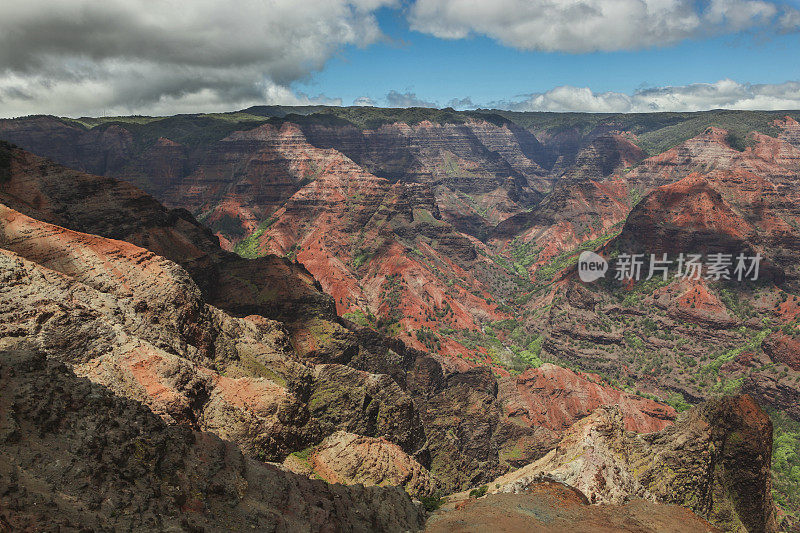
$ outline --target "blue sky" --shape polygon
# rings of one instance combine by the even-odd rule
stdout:
[[[296,90],[312,95],[323,94],[340,98],[346,106],[361,96],[368,96],[381,105],[386,105],[385,96],[391,91],[414,94],[421,100],[444,106],[453,99],[469,97],[477,106],[518,99],[530,93],[542,93],[559,86],[589,87],[595,92],[611,91],[629,93],[645,87],[683,86],[729,79],[742,84],[777,84],[800,79],[800,33],[794,32],[766,36],[745,31],[714,37],[691,39],[675,44],[630,51],[574,53],[531,51],[505,46],[485,36],[476,36],[454,40],[442,39],[411,30],[400,9],[383,8],[376,14],[380,27],[388,39],[364,48],[351,45],[344,48],[329,61],[324,69],[295,84]]]
[[[239,0],[233,9],[227,0],[161,0],[3,0],[0,4],[0,118],[42,113],[71,116],[110,114],[169,114],[228,111],[264,104],[314,104],[351,105],[356,101],[384,106],[447,105],[454,99],[463,99],[453,108],[490,107],[518,110],[630,112],[724,108],[739,109],[800,109],[800,0],[308,0]]]

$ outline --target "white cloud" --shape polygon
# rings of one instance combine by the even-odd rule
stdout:
[[[487,36],[505,45],[521,49],[578,53],[596,51],[631,50],[672,44],[688,39],[748,30],[756,30],[777,32],[796,31],[800,25],[798,11],[788,6],[765,0],[711,0],[704,2],[688,0],[498,0],[487,2],[470,0],[416,0],[409,12],[409,21],[412,29],[446,39],[460,39],[475,35]]]
[[[371,98],[367,96],[362,96],[355,99],[353,103],[354,106],[367,106],[376,107],[377,103]]]
[[[447,106],[459,110],[471,109],[475,109],[476,107],[471,98],[468,96],[463,98],[454,98],[447,102]]]
[[[595,93],[588,88],[561,86],[545,92],[527,95],[523,100],[494,102],[491,107],[521,111],[634,112],[675,111],[699,111],[713,109],[782,110],[800,108],[800,82],[792,81],[780,84],[742,84],[729,79],[710,84],[701,83],[682,86],[671,86],[639,90],[631,94],[616,92]]]
[[[416,93],[410,92],[401,93],[392,89],[386,96],[386,101],[389,107],[405,108],[408,107],[431,107],[429,108],[437,107],[436,103],[431,101],[427,101],[417,97]]]
[[[329,0],[322,2],[295,2],[291,0],[245,0],[234,3],[205,0],[182,1],[174,0],[6,0],[0,3],[0,117],[42,112],[71,115],[107,112],[120,113],[143,112],[152,114],[239,108],[258,103],[294,104],[335,102],[323,96],[315,98],[291,92],[288,86],[322,68],[342,45],[368,46],[382,36],[372,11],[384,5],[393,5],[397,0]]]

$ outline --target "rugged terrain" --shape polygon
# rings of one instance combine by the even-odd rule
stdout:
[[[766,413],[748,396],[734,396],[710,401],[686,412],[671,426],[661,431],[642,435],[626,432],[618,407],[604,407],[578,422],[571,428],[556,448],[544,457],[489,484],[491,492],[511,493],[524,492],[529,484],[545,477],[562,482],[581,491],[593,503],[622,503],[632,497],[680,505],[690,509],[727,531],[768,531],[776,529],[774,510],[769,492],[754,491],[752,487],[765,487],[770,485],[771,423]]]
[[[420,528],[424,514],[401,489],[338,485],[310,479],[246,457],[238,448],[210,433],[194,431],[182,426],[168,425],[140,403],[122,398],[72,373],[66,366],[28,348],[15,347],[11,350],[0,348],[0,380],[3,392],[0,402],[0,526],[9,531],[77,530],[125,530],[228,531],[232,530],[401,531]]]
[[[543,459],[571,425],[604,405],[619,405],[627,431],[667,431],[678,411],[725,394],[747,392],[773,412],[799,420],[798,298],[800,130],[797,113],[718,112],[633,115],[536,114],[532,113],[316,108],[253,108],[236,114],[86,119],[35,117],[0,121],[0,137],[75,170],[4,145],[0,154],[0,187],[6,260],[28,294],[6,292],[7,336],[31,336],[42,350],[118,393],[144,402],[170,423],[184,424],[234,440],[249,455],[277,461],[305,474],[350,482],[403,484],[410,493],[463,490]],[[578,253],[592,249],[611,259],[625,253],[760,253],[764,258],[758,282],[673,278],[621,283],[609,276],[591,285],[579,282],[575,270]],[[800,440],[787,431],[775,472],[784,525],[792,525],[797,486],[791,472],[800,466]],[[87,336],[74,318],[79,307],[103,327]],[[67,292],[85,295],[58,311],[49,304]],[[364,449],[383,459],[366,465]],[[169,208],[127,182],[142,187]]]
[[[279,462],[318,445],[312,458],[313,474],[332,480],[403,484],[416,495],[467,488],[546,454],[568,426],[600,405],[622,403],[630,428],[642,431],[661,428],[676,416],[670,407],[605,386],[595,377],[548,365],[516,376],[495,376],[484,367],[461,369],[447,358],[417,351],[336,317],[334,303],[302,267],[274,256],[247,260],[220,249],[212,236],[184,211],[169,211],[131,185],[68,170],[9,146],[2,146],[9,161],[8,176],[0,186],[0,234],[2,338],[14,343],[24,342],[120,396],[141,402],[168,423],[216,434],[235,443],[251,457]],[[336,464],[360,464],[363,444],[385,450],[387,459],[376,465],[376,472]],[[540,406],[559,394],[574,395],[575,400],[542,414]]]

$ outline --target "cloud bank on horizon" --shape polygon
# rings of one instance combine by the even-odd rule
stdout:
[[[727,79],[710,84],[696,84],[642,89],[630,94],[616,92],[594,93],[591,89],[566,86],[558,87],[546,92],[527,95],[521,100],[494,102],[489,107],[518,111],[558,111],[562,112],[579,111],[605,113],[699,111],[712,109],[765,110],[787,110],[800,108],[800,82],[788,82],[780,84],[744,84]]]
[[[44,113],[64,115],[205,112],[238,109],[257,104],[343,104],[340,98],[323,94],[312,96],[292,90],[292,83],[310,79],[347,46],[366,48],[385,39],[375,12],[385,7],[405,14],[410,29],[447,41],[482,36],[522,51],[575,53],[628,50],[667,46],[686,40],[746,32],[765,37],[800,29],[800,12],[789,5],[769,0],[566,0],[496,0],[490,3],[471,0],[418,0],[406,5],[397,0],[333,0],[300,3],[289,0],[245,0],[233,6],[216,0],[196,0],[192,2],[136,0],[8,0],[0,4],[0,117]],[[519,110],[636,112],[640,111],[697,110],[723,107],[737,109],[780,109],[800,107],[800,83],[745,84],[725,79],[714,83],[645,89],[629,94],[618,92],[594,93],[590,88],[565,86],[502,101],[474,103],[469,96],[439,103],[410,92],[389,91],[379,102],[365,96],[355,99],[354,105],[485,107]]]

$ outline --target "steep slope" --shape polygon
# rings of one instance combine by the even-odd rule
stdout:
[[[416,332],[445,325],[454,329],[475,330],[480,323],[507,318],[491,295],[508,291],[508,274],[487,257],[489,253],[481,243],[458,232],[442,220],[429,190],[424,186],[393,184],[365,173],[354,165],[346,176],[323,175],[299,191],[274,214],[269,226],[246,243],[261,254],[267,252],[283,255],[295,255],[320,282],[324,290],[335,298],[338,312],[363,322],[372,321],[380,329],[399,336],[411,346],[424,349],[426,340]],[[436,347],[429,342],[426,348],[450,355],[469,353],[465,347],[455,344]]]
[[[218,531],[252,529],[328,531],[337,530],[360,531],[402,531],[418,529],[422,522],[422,512],[401,489],[335,485],[309,479],[245,457],[239,449],[213,435],[166,424],[141,404],[110,394],[106,389],[76,376],[61,363],[46,360],[43,354],[17,347],[11,350],[5,341],[0,354],[0,384],[4,393],[0,398],[0,525],[14,531],[89,528],[123,530],[195,530]]]
[[[527,130],[499,117],[465,119],[454,114],[443,122],[422,121],[411,126],[400,121],[388,122],[376,129],[360,128],[347,121],[331,117],[328,111],[310,117],[283,113],[240,113],[244,119],[195,115],[134,120],[100,121],[89,119],[70,121],[44,116],[0,121],[0,137],[75,169],[130,180],[169,206],[185,206],[233,243],[255,228],[254,221],[264,221],[275,206],[324,169],[325,164],[303,155],[306,141],[330,154],[344,154],[369,171],[393,181],[422,181],[435,186],[444,215],[462,230],[484,234],[492,224],[535,203],[551,185],[541,164],[548,165],[552,157]],[[247,131],[261,125],[258,136]],[[455,210],[444,208],[456,202]]]
[[[541,459],[496,480],[490,487],[491,492],[524,492],[528,485],[546,476],[577,488],[592,502],[621,502],[634,497],[686,506],[726,531],[775,531],[777,527],[770,489],[770,468],[772,423],[766,413],[747,395],[714,400],[694,408],[661,432],[638,436],[624,431],[621,413],[617,408],[602,408],[570,428],[556,449]]]
[[[534,204],[552,186],[547,173],[540,165],[548,162],[546,151],[532,134],[510,122],[495,124],[487,121],[471,119],[461,124],[435,123],[426,120],[413,124],[395,122],[372,129],[352,127],[329,127],[313,123],[305,123],[302,128],[310,142],[316,146],[336,149],[373,174],[390,180],[431,184],[436,191],[437,202],[444,218],[461,231],[477,236],[485,233],[488,227]]]
[[[314,442],[337,426],[360,428],[363,432],[388,436],[412,452],[424,445],[423,431],[409,398],[387,378],[374,393],[374,408],[395,419],[367,428],[363,423],[366,407],[340,404],[332,414],[308,408],[316,396],[331,387],[331,375],[299,361],[281,324],[262,317],[235,319],[206,304],[186,272],[175,264],[131,244],[78,233],[33,220],[0,205],[0,249],[4,281],[2,297],[3,336],[23,336],[52,357],[71,364],[76,372],[124,396],[141,401],[170,422],[179,422],[210,431],[234,441],[252,455],[275,460]],[[336,376],[337,386],[353,394],[378,377],[354,371]]]
[[[568,251],[587,241],[606,238],[624,220],[632,206],[632,195],[637,185],[629,174],[630,169],[644,158],[643,152],[626,136],[617,134],[597,137],[579,152],[576,162],[562,174],[545,200],[528,212],[511,217],[498,224],[493,231],[490,241],[495,247],[502,249],[525,268],[535,273],[539,268],[563,252]],[[538,273],[543,281],[549,281],[543,271]]]
[[[401,334],[412,347],[426,347],[416,331],[436,325],[437,314],[448,313],[450,328],[474,330],[478,323],[506,318],[492,295],[504,300],[515,287],[507,271],[489,259],[490,252],[476,240],[462,234],[442,220],[430,187],[394,184],[367,173],[335,150],[316,148],[306,142],[298,128],[288,123],[279,128],[268,124],[250,131],[231,134],[214,145],[226,145],[208,153],[204,169],[188,177],[174,193],[192,211],[204,214],[209,225],[226,218],[228,229],[217,233],[224,244],[251,258],[271,252],[292,257],[301,246],[306,248],[297,258],[321,283],[324,290],[334,296],[337,312],[373,316],[386,322],[382,330]],[[109,180],[93,181],[78,173],[67,173],[62,180],[41,180],[39,171],[61,173],[52,163],[26,155],[16,165],[27,171],[17,172],[1,193],[9,206],[29,214],[45,213],[45,220],[137,243],[180,263],[195,277],[209,300],[230,309],[229,304],[249,313],[268,306],[271,318],[283,317],[281,306],[291,285],[281,292],[259,290],[256,301],[241,286],[242,271],[250,267],[221,252],[212,238],[182,211],[166,211],[133,187]],[[69,183],[81,183],[89,205],[97,206],[96,212],[68,206]],[[392,283],[403,283],[398,299],[407,316],[400,322],[394,316],[402,309],[384,304]],[[143,227],[129,228],[120,220],[133,214],[146,221]],[[454,342],[442,348],[444,354],[467,354],[471,351]],[[287,269],[270,258],[262,262],[262,270]],[[230,168],[243,168],[234,175],[235,185],[230,184]],[[277,183],[286,176],[294,176],[285,187]],[[289,294],[295,299],[310,299],[310,294]],[[51,206],[62,206],[67,211],[55,213]],[[298,280],[297,287],[305,287],[307,280]],[[122,212],[108,207],[122,204]],[[378,267],[364,275],[373,262]],[[452,278],[462,280],[452,287]],[[226,297],[235,293],[235,303]],[[262,281],[251,279],[260,288]],[[418,249],[418,256],[407,253]]]
[[[503,387],[488,368],[465,369],[440,356],[431,356],[335,317],[333,299],[319,291],[314,279],[302,266],[271,256],[248,261],[221,250],[187,213],[178,225],[168,211],[133,187],[66,170],[18,150],[8,148],[10,177],[0,185],[0,199],[63,226],[42,222],[9,207],[3,207],[2,242],[5,280],[2,311],[4,337],[26,336],[52,357],[71,363],[78,372],[122,395],[142,401],[168,421],[210,431],[237,442],[249,455],[280,461],[340,430],[365,437],[384,438],[402,451],[408,464],[418,463],[445,490],[456,490],[500,475],[511,466],[528,463],[550,450],[569,421],[590,412],[598,402],[622,402],[631,406],[630,419],[643,432],[669,421],[669,411],[598,384],[589,398],[575,394],[587,385],[583,379],[570,379],[570,371],[547,389],[577,398],[567,411],[558,415],[563,427],[507,410],[506,404],[522,405],[529,413],[538,413],[536,392]],[[68,225],[97,229],[149,243],[152,248],[190,266],[204,265],[190,277],[178,264],[131,243],[67,229]],[[172,241],[192,244],[184,248],[166,246]],[[112,228],[104,218],[106,214],[118,221]],[[84,191],[83,198],[70,196],[70,190]],[[169,237],[148,240],[150,233]],[[63,186],[66,178],[76,187]],[[98,204],[98,212],[85,208]]]

